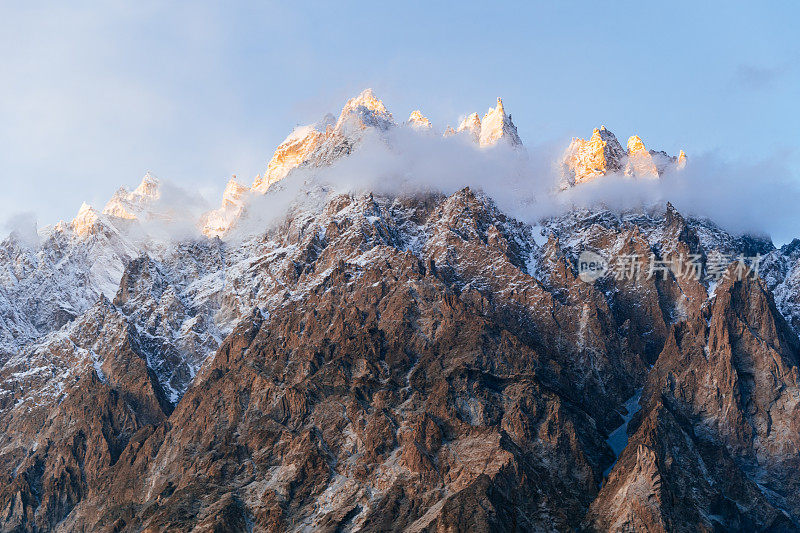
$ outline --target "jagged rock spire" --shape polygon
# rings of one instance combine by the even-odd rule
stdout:
[[[506,115],[502,99],[498,97],[496,107],[488,109],[482,120],[476,112],[470,114],[462,120],[456,131],[460,133],[465,132],[472,136],[473,140],[482,147],[492,146],[501,140],[513,146],[521,146],[522,144],[516,128],[511,119],[510,115]]]
[[[676,165],[678,169],[682,169],[686,166],[686,162],[687,160],[685,152],[681,149],[678,156],[677,157]]]
[[[243,196],[250,191],[248,187],[240,183],[234,174],[229,181],[223,193],[223,206],[235,204],[240,204]]]
[[[646,148],[641,138],[637,135],[633,135],[628,140],[627,144],[628,158],[625,169],[625,175],[636,177],[659,177],[659,172],[653,157]]]
[[[594,129],[592,135],[588,141],[580,138],[574,138],[565,153],[563,161],[566,185],[570,186],[588,181],[610,172],[616,172],[622,170],[626,153],[613,133],[602,126]]]
[[[94,233],[96,227],[99,221],[100,213],[89,204],[84,201],[71,224],[72,229],[78,236],[85,236]]]
[[[603,126],[595,128],[589,140],[574,138],[564,153],[562,160],[563,175],[562,180],[562,189],[589,181],[609,173],[621,172],[630,177],[639,178],[656,178],[671,169],[681,169],[685,163],[685,153],[677,158],[670,156],[664,152],[648,150],[639,135],[632,135],[627,142],[627,149],[623,148],[613,133]]]
[[[235,175],[229,181],[225,188],[221,207],[204,214],[200,224],[203,234],[209,237],[222,236],[232,228],[244,212],[246,207],[246,197],[251,190],[250,188],[238,182]]]
[[[497,104],[495,108],[490,108],[484,116],[481,122],[481,130],[479,142],[482,147],[494,145],[502,139],[513,146],[519,146],[522,144],[515,126],[511,120],[510,116],[506,115],[501,98],[497,97]]]
[[[632,135],[634,136],[629,137],[627,144],[627,149],[629,154],[641,152],[646,152],[645,146],[641,138],[637,135]]]

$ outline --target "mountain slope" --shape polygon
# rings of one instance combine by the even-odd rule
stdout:
[[[264,188],[230,184],[221,209],[197,220],[199,230],[214,227],[213,235],[159,241],[147,233],[149,221],[165,212],[159,182],[149,175],[134,192],[119,191],[102,213],[86,205],[72,223],[46,228],[36,247],[13,235],[0,246],[0,526],[3,531],[231,531],[510,530],[799,530],[797,445],[799,258],[795,243],[776,250],[768,238],[731,235],[710,221],[684,216],[670,204],[630,211],[572,209],[528,224],[513,218],[480,190],[343,193],[314,181],[314,172],[343,161],[367,142],[391,142],[386,132],[402,127],[370,91],[349,101],[338,119],[289,140],[316,139],[290,157],[286,142],[275,152],[285,174]],[[461,133],[470,149],[494,151],[500,141],[519,147],[516,130],[500,102],[483,120],[468,120]],[[601,175],[652,162],[660,176],[659,157],[630,142],[627,152],[598,130],[603,165],[584,164]],[[623,275],[614,267],[587,281],[579,263],[585,251],[607,258],[641,257],[640,276]],[[248,233],[235,231],[266,201],[292,193],[286,212]],[[673,257],[694,258],[696,278],[672,262],[648,276],[647,266]],[[404,132],[434,139],[426,122],[417,116]],[[731,262],[739,256],[760,258],[759,270]]]

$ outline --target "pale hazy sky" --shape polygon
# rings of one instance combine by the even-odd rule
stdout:
[[[134,187],[146,171],[214,197],[233,173],[247,183],[264,168],[276,145],[296,126],[340,109],[346,99],[371,86],[400,121],[417,107],[441,129],[472,110],[482,113],[501,95],[526,145],[590,135],[594,126],[604,124],[622,139],[638,133],[649,147],[675,153],[682,147],[689,155],[715,151],[726,159],[782,161],[798,177],[800,138],[800,3],[796,2],[518,2],[444,2],[290,2],[46,2],[9,0],[0,5],[0,220],[30,210],[44,224],[71,218],[84,200],[101,207],[119,185]]]

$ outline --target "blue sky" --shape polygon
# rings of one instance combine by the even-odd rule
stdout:
[[[135,186],[145,171],[213,196],[233,173],[247,183],[264,168],[276,145],[298,124],[313,122],[326,112],[337,112],[347,98],[371,86],[400,121],[417,107],[441,129],[472,110],[482,113],[501,95],[527,145],[590,135],[592,128],[603,123],[623,140],[638,133],[649,148],[692,154],[715,152],[730,160],[777,160],[798,177],[800,138],[800,42],[798,2],[520,2],[477,3],[373,2],[268,3],[228,2],[62,2],[10,1],[0,4],[0,220],[17,212],[34,211],[41,224],[72,218],[83,200],[101,207],[119,185]]]

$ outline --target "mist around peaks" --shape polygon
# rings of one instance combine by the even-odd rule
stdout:
[[[231,179],[218,209],[219,201],[148,174],[134,191],[120,189],[102,211],[93,208],[82,217],[83,225],[107,222],[130,230],[137,239],[161,242],[216,237],[233,241],[264,232],[282,222],[289,213],[320,209],[333,195],[374,193],[389,196],[440,193],[448,195],[466,187],[485,193],[507,214],[530,224],[574,210],[661,211],[669,201],[684,215],[709,219],[731,233],[770,235],[778,245],[800,235],[798,179],[778,156],[765,161],[726,160],[716,153],[670,156],[663,152],[647,150],[638,135],[629,138],[626,149],[604,126],[594,131],[590,139],[523,145],[501,99],[482,118],[473,112],[455,129],[449,126],[442,132],[417,109],[405,123],[396,123],[388,108],[368,89],[346,103],[337,120],[332,114],[312,125],[296,128],[276,150],[264,174],[255,178],[252,187]],[[42,233],[31,214],[12,216],[4,228],[24,245],[35,248]]]
[[[273,191],[255,199],[237,233],[257,231],[280,218],[303,190],[304,202],[319,201],[333,194],[360,194],[405,195],[433,192],[451,194],[465,187],[482,191],[493,199],[504,212],[524,222],[535,224],[541,220],[577,209],[592,210],[607,209],[619,211],[663,210],[670,201],[683,215],[709,219],[733,234],[748,233],[771,236],[778,245],[789,241],[800,233],[796,206],[800,205],[800,191],[784,162],[777,158],[763,161],[726,161],[716,153],[693,155],[685,168],[670,170],[657,179],[639,179],[615,172],[565,190],[561,188],[563,143],[552,142],[522,149],[504,144],[481,149],[464,136],[442,137],[411,129],[398,128],[384,133],[370,132],[363,137],[357,150],[327,167],[294,169]],[[315,186],[316,194],[307,194]]]
[[[6,220],[3,225],[3,230],[9,234],[14,239],[23,246],[34,249],[39,246],[39,239],[36,215],[31,212],[22,212],[13,215]]]

